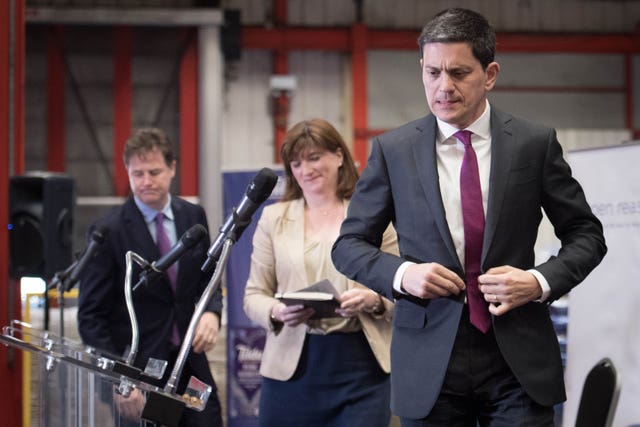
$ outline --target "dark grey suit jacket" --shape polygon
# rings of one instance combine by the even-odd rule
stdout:
[[[447,223],[440,190],[435,150],[437,123],[433,114],[381,135],[373,141],[369,160],[358,184],[332,255],[334,263],[339,271],[389,298],[396,298],[391,357],[392,410],[401,417],[422,418],[429,413],[439,393],[447,367],[463,306],[462,298],[444,298],[425,300],[396,294],[392,288],[394,273],[404,261],[440,263],[464,278],[463,268],[457,256]],[[563,245],[558,255],[535,267],[549,282],[551,289],[550,302],[569,292],[599,263],[606,251],[601,224],[592,213],[582,190],[565,161],[554,130],[521,120],[491,108],[491,167],[487,213],[481,265],[483,272],[492,267],[506,265],[526,269],[534,268],[534,248],[543,208]],[[502,354],[527,393],[541,405],[552,405],[566,399],[559,348],[546,304],[532,302],[492,319],[495,335]],[[378,250],[382,235],[389,222],[393,222],[398,236],[400,258]]]
[[[150,262],[157,260],[160,256],[143,217],[132,197],[91,226],[89,236],[96,227],[106,227],[109,233],[105,242],[84,269],[80,279],[78,317],[79,332],[84,343],[103,351],[122,356],[131,341],[131,325],[125,302],[124,291],[124,280],[126,269],[125,253],[131,250]],[[139,350],[135,363],[139,368],[144,368],[149,357],[168,360],[171,347],[170,339],[173,322],[177,322],[182,338],[186,332],[196,305],[212,274],[204,274],[199,270],[206,257],[209,241],[207,237],[178,260],[177,295],[173,294],[166,276],[138,289],[133,295],[140,335]],[[206,214],[202,208],[177,197],[172,197],[172,206],[178,239],[188,229],[197,223],[207,226]],[[205,354],[189,353],[188,362],[198,378],[215,388]],[[222,296],[219,288],[206,309],[220,315],[222,308]],[[140,269],[135,263],[132,285],[137,283]]]

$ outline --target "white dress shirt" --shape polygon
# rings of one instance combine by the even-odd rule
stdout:
[[[464,235],[460,189],[460,173],[465,147],[454,135],[459,129],[437,118],[436,154],[440,191],[451,236],[461,265],[465,264]],[[483,205],[486,219],[491,160],[490,105],[487,100],[485,110],[479,118],[464,130],[472,131],[471,142],[477,158]],[[395,290],[401,293],[405,293],[401,288],[401,283],[404,273],[411,262],[404,262],[395,273],[393,286]],[[543,294],[540,301],[544,301],[548,297],[550,290],[548,283],[542,274],[535,270],[527,270],[535,275],[542,288]]]

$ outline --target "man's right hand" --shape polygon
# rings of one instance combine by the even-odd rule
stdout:
[[[144,397],[140,390],[134,388],[128,397],[122,395],[114,392],[114,402],[119,413],[125,418],[136,421],[140,419],[145,402]]]
[[[454,295],[459,295],[460,292],[465,290],[465,283],[459,276],[452,271],[441,265],[436,263],[411,264],[406,270],[402,278],[402,289],[407,293],[422,299],[429,299]]]

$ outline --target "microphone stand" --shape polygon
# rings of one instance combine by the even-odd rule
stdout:
[[[64,343],[64,309],[65,305],[64,292],[67,287],[71,273],[78,264],[78,260],[77,259],[64,270],[55,273],[53,278],[47,286],[45,292],[45,298],[48,298],[48,290],[56,288],[58,294],[59,316],[59,333],[62,346]],[[61,420],[67,420],[67,408],[65,403],[67,400],[66,396],[67,390],[67,378],[64,372],[60,371],[58,372],[61,389],[61,403],[60,407],[61,411]],[[49,407],[47,404],[44,411],[46,415],[46,425],[49,426]],[[49,372],[45,370],[45,374],[48,378]],[[48,301],[45,301],[45,307],[48,307]],[[48,330],[48,325],[44,328]]]
[[[127,398],[136,387],[128,378],[140,379],[141,370],[133,366],[138,350],[139,342],[139,328],[133,304],[131,280],[132,278],[133,260],[144,269],[150,268],[150,263],[138,254],[132,251],[127,251],[125,256],[126,262],[126,268],[124,286],[125,301],[131,324],[132,334],[130,348],[124,364],[116,360],[113,367],[114,372],[121,374],[120,381],[117,388],[117,393]]]
[[[132,278],[132,260],[145,269],[151,267],[151,264],[139,255],[132,251],[128,251],[126,254],[126,268],[124,288],[125,300],[132,328],[132,335],[130,349],[125,362],[132,366],[138,351],[139,339],[139,329],[133,304],[131,280]]]
[[[212,277],[203,294],[197,304],[184,339],[182,344],[173,369],[164,389],[167,392],[174,393],[191,345],[197,324],[201,316],[214,293],[218,289],[224,269],[227,263],[231,247],[236,242],[234,236],[230,236],[224,241],[220,259],[217,264]]]
[[[63,313],[64,309],[64,293],[69,285],[68,283],[71,273],[79,263],[77,259],[65,269],[55,273],[53,278],[47,286],[46,290],[56,289],[58,293],[58,300],[60,312],[59,317],[60,323],[59,327],[60,331],[59,335],[62,339],[64,336],[64,317]],[[47,292],[45,292],[45,299],[47,296]]]
[[[208,284],[197,304],[172,371],[163,391],[171,395],[175,395],[175,390],[189,352],[197,324],[212,296],[219,286],[223,272],[227,262],[231,247],[235,242],[235,236],[233,232],[223,243],[220,259]],[[142,418],[159,424],[176,425],[186,404],[169,400],[163,394],[155,392],[149,392],[142,414]],[[199,383],[207,390],[198,397],[192,396],[190,407],[203,410],[207,402],[211,388],[209,384]],[[190,381],[188,388],[192,385]]]

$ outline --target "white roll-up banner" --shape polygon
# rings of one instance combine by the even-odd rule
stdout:
[[[574,426],[584,380],[588,372],[600,359],[607,357],[611,359],[619,374],[621,388],[612,427],[625,427],[640,425],[640,144],[634,143],[611,147],[570,152],[567,157],[574,175],[584,188],[588,201],[594,213],[603,224],[608,252],[601,264],[577,287],[569,294],[566,377],[568,399],[564,408],[563,426]]]

